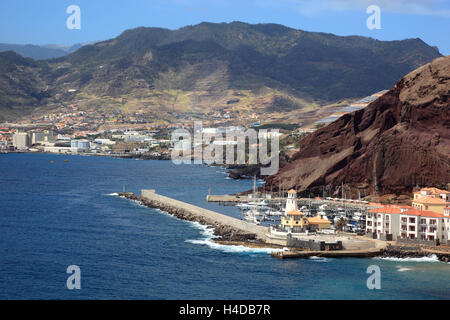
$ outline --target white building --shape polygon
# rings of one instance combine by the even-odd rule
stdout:
[[[399,214],[402,212],[400,208],[388,207],[380,207],[382,208],[372,209],[367,211],[366,218],[366,233],[372,233],[376,234],[378,239],[386,237],[390,240],[388,235],[392,235],[392,240],[396,240],[398,235],[399,225]]]
[[[157,141],[150,135],[125,135],[125,141],[128,142],[147,143],[151,143],[155,141]]]
[[[423,211],[415,209],[411,209],[400,214],[400,238],[404,238],[424,240],[438,240],[442,243],[447,243],[448,239],[448,235],[445,231],[448,226],[443,214],[437,213],[433,211]]]
[[[65,154],[69,154],[73,152],[71,147],[67,147],[49,146],[45,146],[44,148],[44,152],[57,153]]]
[[[0,152],[3,151],[5,151],[7,148],[7,141],[4,141],[0,140]]]
[[[377,209],[368,210],[366,218],[366,233],[376,234],[377,239],[397,240],[398,239],[415,239],[432,241],[439,240],[439,242],[445,244],[449,243],[450,217],[450,211],[448,216],[432,211],[425,211],[414,209],[409,209],[406,207],[389,207],[385,206]]]
[[[17,149],[27,149],[30,145],[30,137],[28,133],[22,132],[18,132],[13,135],[13,146]]]
[[[296,191],[292,190],[289,190],[288,193],[288,197],[286,203],[285,212],[285,216],[288,212],[295,211],[293,210],[298,211],[297,201],[296,196],[297,195]]]
[[[85,152],[89,151],[90,147],[90,142],[87,140],[71,140],[71,148],[76,152]]]
[[[116,141],[113,141],[109,139],[104,139],[98,138],[94,140],[95,143],[103,145],[115,145],[116,143]]]

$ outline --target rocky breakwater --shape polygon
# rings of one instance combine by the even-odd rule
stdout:
[[[174,206],[167,202],[136,195],[133,193],[125,192],[127,193],[119,193],[119,196],[131,200],[136,201],[145,206],[158,209],[168,213],[180,219],[188,221],[197,222],[203,225],[213,228],[215,236],[218,236],[217,241],[241,242],[264,243],[264,241],[256,233],[244,231],[232,226],[216,221],[215,219],[206,217],[200,214],[193,213],[191,209],[186,209]]]
[[[428,257],[434,255],[436,256],[438,260],[445,262],[450,262],[450,249],[439,249],[439,247],[433,248],[424,247],[420,246],[409,246],[393,245],[389,245],[381,251],[381,257],[391,257],[404,259],[407,258],[417,258]]]

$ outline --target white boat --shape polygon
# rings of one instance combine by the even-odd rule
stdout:
[[[243,219],[247,221],[251,222],[258,225],[260,224],[260,222],[264,221],[264,214],[261,214],[258,210],[254,209],[252,209],[243,213]]]
[[[244,215],[244,220],[248,221],[249,222],[253,223],[257,225],[261,224],[260,223],[256,217],[249,215]]]
[[[240,203],[236,205],[236,207],[245,209],[249,209],[254,207],[255,206],[245,203]]]
[[[265,213],[269,216],[283,216],[284,214],[284,213],[280,211],[269,210]]]

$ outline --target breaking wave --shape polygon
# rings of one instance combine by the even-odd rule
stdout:
[[[439,262],[439,261],[438,257],[434,254],[432,254],[432,255],[424,257],[409,257],[405,258],[387,257],[376,257],[373,259],[378,259],[382,260],[398,262]]]
[[[322,257],[312,256],[308,258],[308,259],[318,262],[328,262],[333,259],[330,258]]]
[[[197,222],[189,222],[192,226],[200,230],[203,237],[203,239],[194,239],[185,240],[186,242],[201,245],[205,245],[212,249],[217,250],[228,253],[240,253],[263,254],[270,254],[273,252],[277,252],[282,251],[285,249],[265,248],[256,248],[248,247],[241,245],[226,245],[217,243],[212,240],[219,237],[219,236],[214,235],[214,228],[203,225]]]

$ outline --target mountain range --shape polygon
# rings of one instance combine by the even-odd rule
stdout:
[[[221,110],[230,105],[247,113],[252,112],[275,114],[303,109],[309,111],[321,105],[364,96],[392,86],[404,75],[441,55],[436,48],[431,47],[419,39],[409,39],[397,41],[383,41],[357,36],[340,37],[332,34],[302,31],[275,24],[250,24],[239,22],[226,23],[203,23],[174,30],[142,27],[126,31],[116,38],[83,46],[71,54],[52,59],[36,61],[24,58],[11,52],[0,52],[0,118],[11,119],[30,114],[37,106],[44,110],[56,105],[75,103],[84,108],[117,108],[130,112],[143,109],[162,115],[166,112],[205,112],[213,110]]]
[[[28,44],[24,45],[0,43],[0,52],[10,51],[14,51],[22,56],[27,58],[31,58],[35,60],[42,60],[56,58],[64,56],[76,51],[83,46],[83,44],[65,45],[50,44],[44,45],[36,45]]]
[[[318,130],[300,141],[301,148],[283,168],[275,175],[268,177],[265,188],[276,190],[281,186],[285,190],[290,188],[322,195],[324,189],[329,194],[341,195],[342,184],[347,191],[351,188],[354,192],[353,197],[357,196],[356,190],[360,190],[360,194],[384,195],[389,194],[409,194],[416,186],[425,187],[440,187],[445,190],[450,179],[450,55],[436,59],[405,76],[386,93],[363,109],[343,116],[327,126]]]

